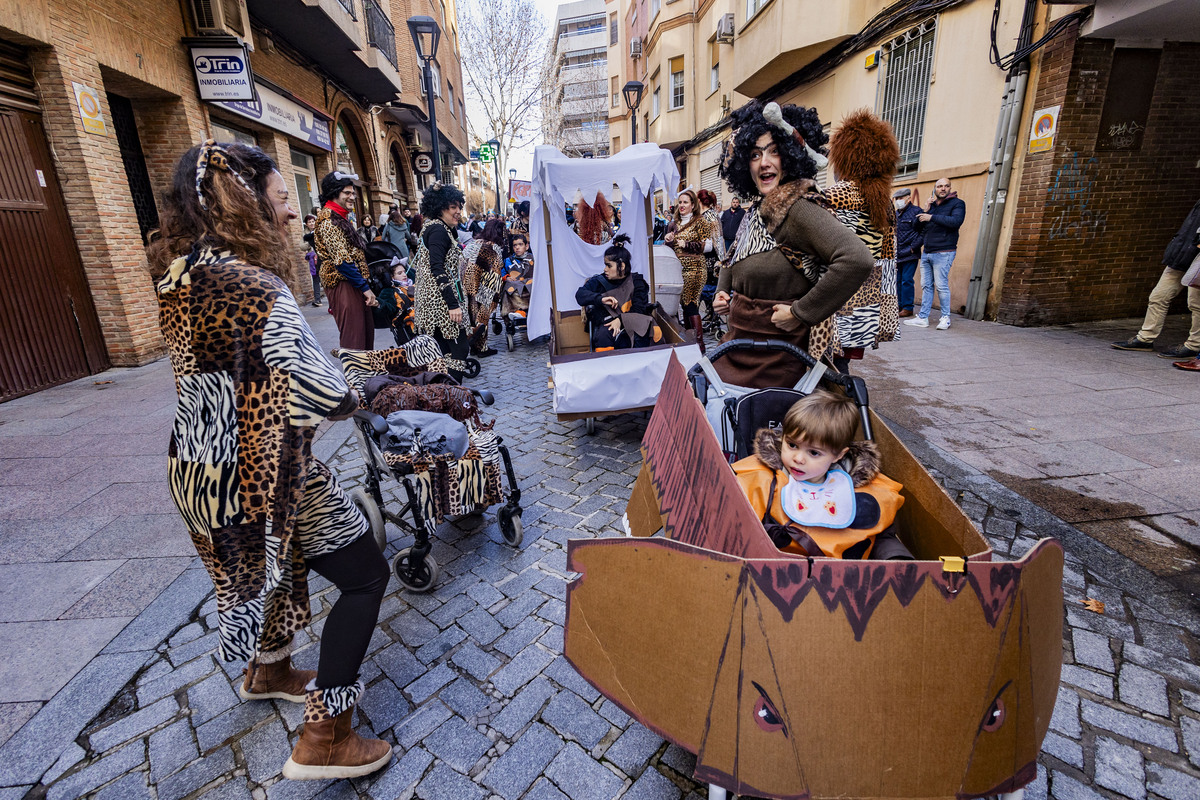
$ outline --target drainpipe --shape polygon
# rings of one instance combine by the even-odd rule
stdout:
[[[965,309],[965,317],[977,320],[983,319],[999,244],[1016,146],[1018,141],[1028,80],[1029,62],[1027,57],[1013,66],[1008,76],[999,116],[991,166],[989,172]],[[1026,0],[1018,43],[1018,50],[1031,42],[1036,0]]]

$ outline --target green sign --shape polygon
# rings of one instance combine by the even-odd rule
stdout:
[[[484,143],[479,146],[479,161],[483,163],[492,163],[495,159],[495,153],[493,147],[490,143]]]

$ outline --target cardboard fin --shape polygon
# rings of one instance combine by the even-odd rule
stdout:
[[[626,514],[630,534],[635,537],[650,537],[663,528],[663,522],[659,510],[659,501],[655,493],[652,479],[647,465],[644,460],[627,506]]]

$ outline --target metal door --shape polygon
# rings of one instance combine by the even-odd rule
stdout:
[[[104,370],[109,363],[97,317],[51,159],[40,115],[0,105],[0,401]]]

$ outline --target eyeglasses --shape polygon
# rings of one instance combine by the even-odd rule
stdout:
[[[347,179],[356,181],[359,180],[359,175],[352,173],[345,173],[338,171],[334,171],[333,175],[336,180],[343,180]]]

